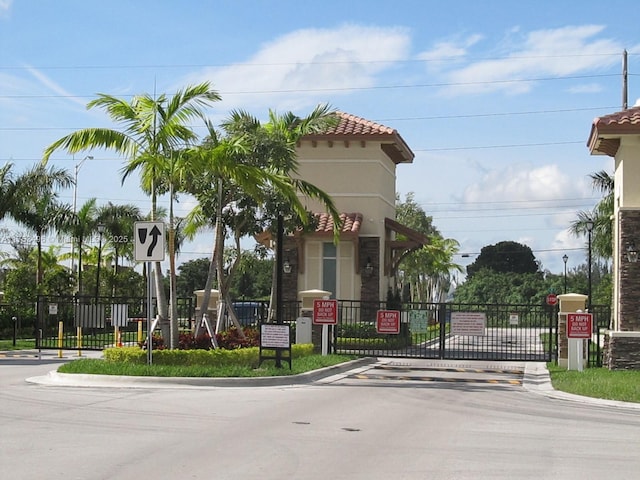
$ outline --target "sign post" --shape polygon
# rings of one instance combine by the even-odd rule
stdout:
[[[322,325],[322,355],[328,355],[329,325],[337,325],[337,300],[333,299],[314,299],[313,318],[313,324],[318,325]]]
[[[147,221],[143,222],[135,222],[134,227],[134,253],[136,261],[142,261],[146,262],[147,279],[147,354],[148,364],[152,365],[153,336],[152,305],[153,286],[151,275],[151,268],[152,262],[160,262],[165,260],[165,228],[163,222]]]

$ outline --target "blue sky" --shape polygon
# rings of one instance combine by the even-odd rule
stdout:
[[[591,188],[588,174],[602,170],[612,171],[613,159],[590,155],[585,143],[594,117],[621,110],[622,89],[621,66],[623,49],[629,52],[629,105],[640,97],[640,40],[637,34],[638,3],[634,1],[461,1],[383,1],[195,0],[180,2],[165,0],[113,0],[106,2],[79,0],[0,0],[0,163],[13,162],[19,172],[38,162],[46,145],[77,128],[113,125],[101,110],[86,110],[85,105],[99,92],[126,98],[139,93],[171,93],[185,85],[210,80],[223,98],[208,113],[217,124],[234,109],[244,109],[263,119],[270,108],[305,115],[320,103],[396,128],[415,153],[414,164],[399,166],[397,189],[403,200],[410,191],[444,236],[460,241],[459,263],[466,266],[483,246],[507,240],[528,244],[545,269],[561,274],[563,253],[569,255],[569,269],[585,262],[584,239],[571,237],[566,229],[578,210],[590,210],[600,197]],[[78,204],[96,196],[99,202],[134,203],[147,212],[150,201],[140,194],[135,176],[121,184],[122,161],[110,152],[87,152],[95,157],[83,163],[78,175]],[[184,248],[181,262],[207,255],[212,242],[207,234]],[[60,151],[53,156],[53,164],[72,170],[85,155],[70,156]],[[72,202],[73,190],[62,192],[61,199]],[[190,207],[189,199],[183,199],[182,212]]]

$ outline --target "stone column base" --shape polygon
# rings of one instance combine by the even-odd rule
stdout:
[[[611,370],[640,370],[640,332],[632,331],[607,331],[605,342],[607,346],[605,361],[605,365]]]

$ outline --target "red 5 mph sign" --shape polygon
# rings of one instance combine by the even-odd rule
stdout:
[[[377,316],[376,329],[377,333],[386,334],[400,334],[400,312],[395,310],[380,310],[377,312]]]
[[[313,318],[313,324],[318,325],[337,325],[337,300],[314,299]]]
[[[592,332],[592,314],[588,313],[567,313],[567,338],[587,339],[591,338]]]

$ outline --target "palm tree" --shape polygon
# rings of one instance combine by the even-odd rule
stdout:
[[[270,122],[264,125],[246,112],[233,112],[231,117],[222,125],[226,134],[222,139],[209,124],[210,134],[205,144],[191,152],[189,165],[200,169],[192,172],[191,178],[198,179],[190,184],[191,192],[199,202],[196,212],[192,212],[191,218],[199,218],[202,224],[212,217],[215,223],[214,244],[208,278],[204,288],[202,316],[208,305],[214,275],[217,276],[221,301],[228,312],[241,333],[229,296],[230,275],[225,273],[223,254],[225,233],[225,218],[227,226],[233,221],[235,238],[239,238],[238,232],[246,233],[258,223],[257,218],[259,213],[264,214],[265,203],[278,205],[271,215],[272,224],[282,211],[292,212],[300,223],[308,223],[309,214],[297,195],[301,193],[310,198],[319,198],[334,218],[336,239],[340,228],[339,213],[328,195],[307,181],[291,177],[297,172],[296,143],[302,135],[325,129],[338,119],[327,107],[318,107],[309,117],[302,119],[291,114],[280,117],[270,111]],[[236,260],[228,270],[232,275],[239,258],[236,254]]]
[[[15,181],[14,181],[12,169],[14,165],[11,163],[7,163],[0,168],[0,220],[11,214],[15,207],[16,197],[19,192]]]
[[[73,212],[67,223],[61,226],[61,231],[70,235],[77,248],[78,263],[77,286],[78,295],[83,296],[83,284],[82,280],[83,268],[83,251],[85,240],[93,234],[96,230],[97,221],[96,217],[97,213],[96,198],[91,198],[80,207],[77,212]]]
[[[133,97],[130,102],[108,95],[101,94],[88,104],[88,108],[98,107],[104,109],[114,121],[124,126],[122,131],[112,129],[94,128],[83,129],[72,133],[51,144],[44,152],[43,160],[45,164],[53,152],[61,148],[70,153],[74,153],[93,148],[102,148],[114,150],[127,158],[127,165],[122,169],[123,180],[136,170],[140,170],[143,190],[151,196],[153,221],[156,213],[157,196],[168,191],[167,177],[168,165],[175,160],[176,152],[195,142],[197,138],[189,123],[194,119],[203,117],[203,109],[211,103],[220,100],[219,94],[206,82],[201,84],[187,87],[169,98],[165,95],[158,96],[142,95]],[[160,324],[163,329],[163,334],[173,348],[177,343],[177,318],[172,318],[170,324],[166,325],[168,314],[165,294],[162,285],[162,274],[160,262],[155,262],[154,272]]]
[[[592,211],[581,211],[577,213],[577,219],[572,222],[570,226],[570,232],[576,236],[582,236],[588,234],[588,225],[593,225],[592,236],[593,234],[592,246],[594,254],[602,259],[610,259],[613,254],[613,235],[611,218],[614,210],[614,177],[605,171],[600,171],[590,175],[593,189],[600,192],[604,195]]]
[[[33,231],[36,236],[37,253],[38,257],[37,262],[36,284],[40,287],[43,273],[42,266],[42,246],[44,236],[53,230],[63,227],[72,215],[71,206],[58,202],[56,188],[69,188],[73,182],[71,175],[65,170],[53,168],[46,169],[45,165],[37,165],[19,177],[16,181],[17,188],[24,193],[19,198],[14,208],[14,217],[16,221]]]
[[[104,224],[108,239],[107,244],[109,244],[113,250],[113,256],[114,262],[113,273],[116,277],[118,273],[118,262],[121,257],[133,258],[133,242],[132,233],[134,230],[134,223],[141,219],[140,209],[134,205],[117,205],[109,202],[104,206],[99,208],[97,214],[98,222]],[[116,282],[111,295],[116,296]]]

